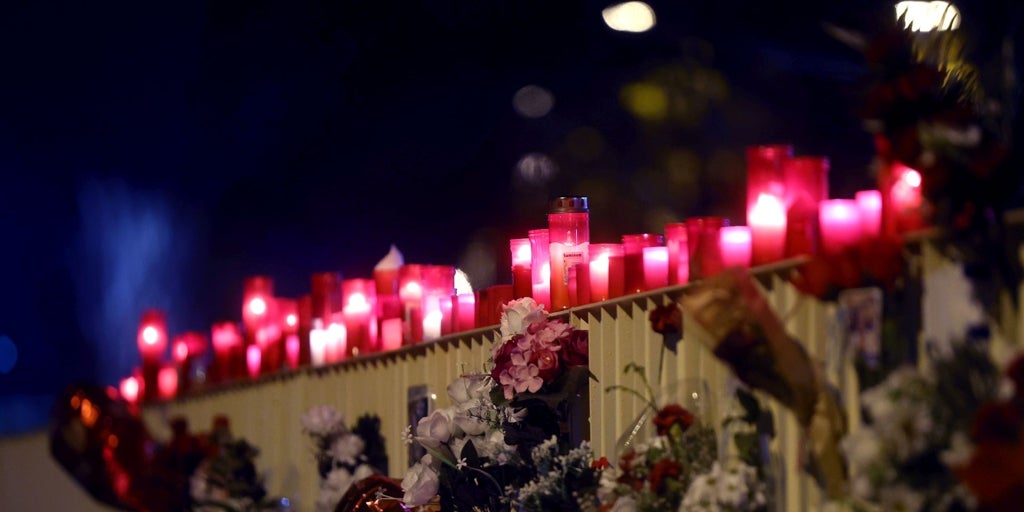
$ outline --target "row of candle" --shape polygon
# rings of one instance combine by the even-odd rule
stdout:
[[[242,327],[232,321],[212,326],[213,360],[206,377],[212,383],[312,364],[318,366],[358,355],[379,352],[498,322],[501,303],[529,295],[552,311],[687,282],[713,275],[725,267],[767,264],[788,256],[842,251],[866,237],[920,227],[921,178],[917,171],[898,165],[883,174],[882,190],[859,191],[853,199],[827,199],[828,159],[818,157],[793,157],[789,146],[759,146],[748,149],[747,226],[731,226],[726,218],[697,217],[665,225],[663,233],[624,234],[620,243],[590,243],[587,197],[556,198],[548,215],[548,228],[530,230],[527,237],[510,240],[513,283],[467,293],[455,291],[454,266],[405,264],[395,249],[373,269],[373,279],[342,279],[337,272],[313,274],[310,294],[297,299],[275,297],[271,278],[259,275],[246,280],[243,288]],[[168,345],[166,323],[159,312],[145,313],[137,336],[143,369],[122,382],[122,395],[170,398],[189,385],[189,366],[206,354],[206,336],[190,332],[175,338],[171,348],[174,364],[161,362]]]

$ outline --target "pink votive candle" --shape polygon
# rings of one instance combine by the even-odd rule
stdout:
[[[720,239],[720,229],[727,224],[726,220],[720,217],[696,217],[687,219],[687,238],[689,265],[689,279],[702,279],[718,274],[723,268]]]
[[[157,379],[158,394],[161,399],[173,399],[177,393],[178,387],[178,371],[176,367],[168,365],[160,368]]]
[[[644,286],[645,290],[651,290],[664,287],[668,285],[668,267],[669,259],[667,246],[658,246],[656,247],[647,247],[643,248]]]
[[[874,238],[879,236],[881,232],[882,218],[882,196],[880,191],[876,190],[865,190],[856,192],[855,197],[861,217],[861,224],[864,236]]]
[[[140,380],[133,376],[129,376],[121,380],[119,384],[119,390],[122,398],[130,404],[137,404],[140,394]]]
[[[861,218],[859,209],[856,201],[845,199],[832,199],[821,203],[819,213],[821,228],[823,250],[827,253],[837,253],[855,245],[859,242],[862,236]]]
[[[246,356],[247,368],[250,378],[255,378],[259,376],[262,359],[262,352],[259,346],[254,344],[247,347]]]
[[[298,368],[300,361],[300,355],[301,343],[298,334],[289,334],[286,338],[285,342],[286,362],[289,368],[294,369]]]
[[[668,250],[668,272],[669,284],[680,284],[688,282],[686,277],[680,280],[680,276],[687,276],[689,272],[688,265],[687,229],[685,222],[679,222],[666,224],[665,229],[665,243]],[[686,268],[685,272],[680,272],[681,266]]]
[[[386,351],[399,349],[402,345],[402,341],[403,327],[401,318],[390,318],[381,321],[381,333],[382,349]]]
[[[752,210],[748,212],[748,222],[751,235],[751,262],[756,265],[768,263],[782,259],[785,254],[786,240],[787,215],[782,199],[776,195],[764,193],[759,196]]]
[[[726,226],[721,229],[720,235],[721,239],[722,262],[725,267],[749,267],[751,263],[751,256],[752,240],[751,229],[746,226]]]
[[[476,327],[476,307],[475,294],[471,293],[463,293],[456,296],[453,305],[453,314],[455,322],[455,332],[460,332],[472,330]]]
[[[550,280],[551,270],[549,252],[549,232],[548,228],[529,230],[529,236],[531,251],[531,260],[530,264],[532,280],[531,294],[535,301],[546,309],[550,309]]]
[[[611,258],[618,257],[619,276],[621,276],[623,249],[621,244],[608,244],[590,244],[589,264],[590,284],[590,300],[596,302],[607,300],[612,297],[610,294]],[[620,283],[617,289],[622,290],[622,286]]]
[[[647,233],[629,234],[622,236],[622,243],[623,247],[624,293],[629,294],[638,293],[645,290],[644,279],[643,248],[660,246],[664,243],[662,235]]]

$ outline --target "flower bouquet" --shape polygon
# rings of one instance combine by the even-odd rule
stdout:
[[[589,467],[588,450],[569,452],[564,434],[569,398],[576,396],[589,374],[587,367],[587,333],[573,328],[561,320],[553,319],[531,299],[519,299],[504,306],[501,323],[501,338],[492,351],[494,367],[490,375],[463,376],[451,383],[446,390],[453,405],[435,411],[407,431],[406,442],[418,442],[428,451],[407,473],[402,483],[404,504],[414,507],[429,503],[439,494],[442,510],[506,510],[513,505],[521,510],[543,510],[580,507],[575,497],[593,497],[593,492],[580,492],[588,486],[596,487],[596,472]]]
[[[353,484],[363,479],[386,471],[387,463],[382,438],[379,433],[380,420],[374,416],[367,415],[359,418],[354,429],[350,431],[345,424],[344,416],[333,407],[328,405],[321,405],[309,409],[301,418],[303,430],[310,438],[313,444],[321,481],[316,507],[317,512],[333,511],[341,499]]]

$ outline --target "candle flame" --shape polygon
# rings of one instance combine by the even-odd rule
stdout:
[[[286,317],[286,322],[287,326],[292,327],[296,326],[297,322],[297,316],[294,314],[288,314]]]
[[[249,303],[249,311],[255,315],[261,315],[265,313],[267,309],[267,305],[265,300],[260,297],[254,297]]]
[[[773,194],[761,193],[751,210],[750,215],[750,220],[751,224],[771,226],[786,226],[786,217],[785,208],[781,199],[777,196]]]
[[[145,327],[142,334],[143,341],[147,344],[151,345],[155,345],[159,340],[159,331],[155,327],[150,325]]]

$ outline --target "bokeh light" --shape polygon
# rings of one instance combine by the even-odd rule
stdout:
[[[667,117],[668,109],[668,96],[665,90],[657,84],[646,82],[636,82],[625,86],[621,93],[621,99],[625,107],[634,115],[644,120],[651,121],[658,121],[663,120]]]
[[[640,33],[651,29],[656,24],[656,19],[654,11],[648,4],[638,1],[630,1],[605,8],[602,12],[603,19],[608,26],[614,30],[626,32]]]
[[[513,100],[513,106],[517,113],[526,118],[539,118],[548,114],[553,107],[555,102],[553,94],[545,88],[535,85],[527,85],[518,90],[514,95]]]
[[[521,158],[516,165],[516,170],[518,177],[527,183],[534,185],[542,185],[546,183],[550,180],[557,174],[558,168],[552,159],[546,155],[541,153],[529,153]]]

